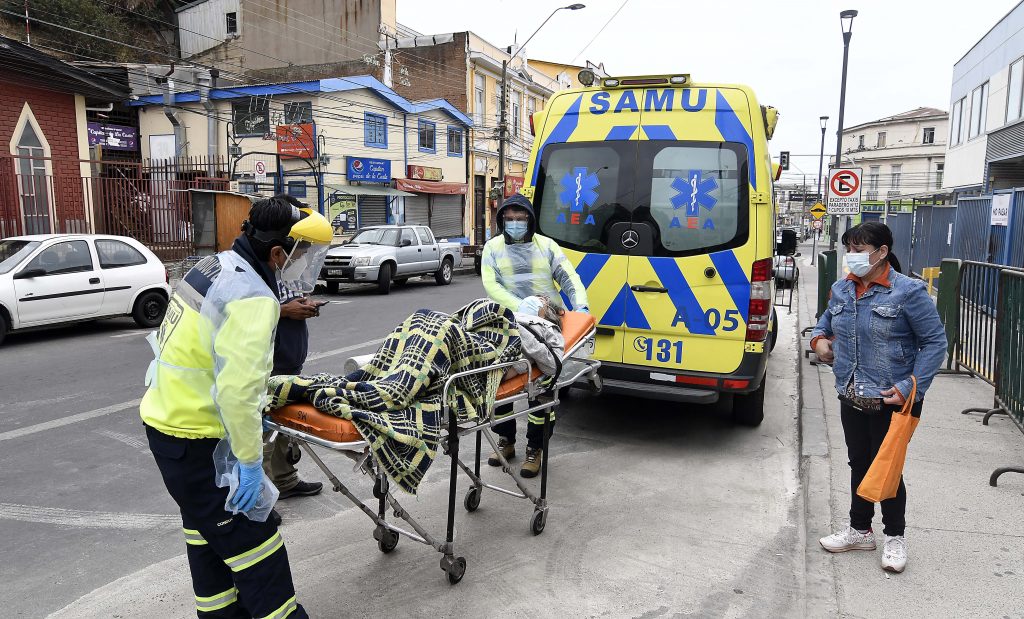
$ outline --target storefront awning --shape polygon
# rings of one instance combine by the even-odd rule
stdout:
[[[326,185],[327,190],[331,192],[338,192],[350,195],[357,196],[363,195],[372,196],[407,197],[415,195],[414,194],[389,187],[364,185],[360,186],[350,185]]]
[[[458,195],[464,195],[468,193],[468,184],[463,184],[446,182],[404,179],[395,179],[396,187],[399,189],[419,193]]]

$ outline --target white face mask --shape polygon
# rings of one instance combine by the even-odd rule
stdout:
[[[844,254],[844,261],[845,265],[854,276],[863,277],[869,273],[879,262],[871,263],[869,257],[880,250],[877,249],[872,252],[852,252]]]

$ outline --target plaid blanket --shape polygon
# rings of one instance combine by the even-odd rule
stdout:
[[[400,487],[413,495],[436,454],[443,420],[442,393],[445,382],[454,374],[516,359],[521,356],[520,341],[512,313],[495,302],[483,299],[472,302],[451,315],[422,309],[415,312],[390,334],[369,364],[344,378],[329,374],[272,377],[269,385],[270,405],[275,408],[294,402],[304,401],[329,414],[351,420],[369,444],[384,472]],[[456,379],[449,393],[449,403],[457,413],[460,422],[473,419],[486,412],[492,402],[504,371],[494,371]]]

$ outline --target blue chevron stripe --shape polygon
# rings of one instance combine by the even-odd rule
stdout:
[[[550,144],[555,143],[562,143],[566,142],[577,128],[579,124],[579,112],[583,95],[579,95],[576,100],[572,103],[552,130],[545,141],[538,150],[534,164],[533,175],[531,181],[531,185],[536,186],[537,178],[539,171],[539,165],[544,148]]]
[[[720,91],[716,93],[715,123],[725,141],[743,143],[747,148],[748,167],[751,185],[757,190],[757,172],[758,166],[755,162],[755,152],[751,136],[725,98]]]
[[[643,130],[649,140],[676,140],[676,136],[670,126],[666,125],[642,125]]]
[[[750,290],[750,282],[744,269],[731,249],[710,254],[711,259],[726,286],[729,293],[737,309],[741,314],[746,323],[749,312]]]
[[[608,141],[625,141],[630,139],[636,131],[636,125],[621,125],[619,126],[613,126],[604,140]]]
[[[715,335],[715,331],[707,321],[706,315],[681,271],[676,260],[672,258],[649,258],[650,264],[664,287],[668,288],[668,293],[678,312],[685,314],[687,328],[692,334],[707,335]]]
[[[650,325],[643,311],[628,284],[624,284],[608,309],[597,323],[607,326],[620,326],[625,324],[627,328],[636,329],[650,330]]]
[[[584,288],[588,289],[594,281],[611,256],[607,254],[586,254],[579,264],[576,268],[577,274],[580,278]],[[563,292],[559,292],[564,305],[570,311],[574,309],[568,296]]]

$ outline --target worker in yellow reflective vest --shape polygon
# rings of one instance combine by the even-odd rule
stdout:
[[[564,307],[562,293],[568,299],[572,310],[589,313],[587,292],[573,266],[555,241],[539,233],[536,216],[532,205],[526,197],[518,193],[506,199],[496,213],[498,230],[502,233],[486,242],[483,250],[481,277],[488,297],[515,312],[538,315],[543,307],[549,303],[559,309]],[[520,470],[521,476],[531,478],[539,473],[543,459],[543,417],[531,413],[528,417],[526,458]],[[487,460],[491,466],[501,466],[500,454],[507,461],[515,459],[516,419],[509,419],[493,426],[493,431],[499,435],[498,451]],[[512,412],[512,404],[495,408],[494,417],[498,419]],[[548,427],[549,433],[553,430],[555,412],[551,409]]]
[[[262,418],[280,308],[277,292],[279,282],[293,289],[312,291],[330,243],[333,231],[323,215],[297,207],[281,196],[254,202],[242,232],[230,250],[206,258],[189,271],[176,288],[161,327],[148,338],[156,356],[147,373],[147,391],[141,403],[141,413],[152,452],[169,493],[180,509],[198,616],[228,618],[248,617],[303,618],[308,616],[296,600],[287,555],[280,532],[268,518],[279,493],[262,470]]]

